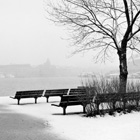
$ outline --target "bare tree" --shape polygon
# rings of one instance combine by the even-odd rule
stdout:
[[[112,50],[116,50],[117,54],[119,58],[120,80],[120,92],[126,92],[126,88],[128,72],[127,67],[127,55],[128,49],[136,51],[139,51],[138,45],[140,41],[140,37],[138,36],[140,31],[140,0],[51,0],[51,2],[47,2],[46,10],[49,14],[52,21],[59,23],[64,26],[68,27],[72,34],[72,38],[76,47],[76,51],[74,52],[79,52],[87,50],[98,50],[97,57],[98,58],[104,57],[105,59],[111,53],[112,56]]]

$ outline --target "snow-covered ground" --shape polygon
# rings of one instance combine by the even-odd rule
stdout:
[[[48,125],[51,127],[51,131],[56,134],[59,135],[65,139],[72,140],[139,140],[140,138],[140,112],[133,112],[129,114],[121,114],[123,115],[118,114],[117,113],[115,117],[113,116],[106,115],[103,117],[98,116],[94,118],[95,117],[84,117],[84,115],[82,112],[82,106],[73,106],[67,107],[67,115],[62,115],[63,111],[62,108],[51,106],[51,103],[55,103],[58,104],[60,99],[59,97],[55,97],[49,98],[50,102],[46,104],[46,99],[44,98],[38,98],[38,104],[34,104],[34,99],[21,99],[21,105],[16,105],[18,100],[14,100],[8,97],[0,97],[0,105],[4,105],[5,106],[12,111],[28,115],[42,119],[44,121],[44,125]]]

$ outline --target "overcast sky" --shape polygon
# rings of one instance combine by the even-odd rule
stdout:
[[[69,57],[71,50],[69,47],[69,42],[61,38],[65,38],[65,33],[61,27],[57,27],[52,23],[45,18],[45,12],[43,6],[43,0],[0,0],[0,65],[5,64],[25,64],[38,65],[43,63],[49,58],[52,64],[57,65],[69,65],[67,66],[75,65],[73,66],[82,65],[87,65],[92,66],[90,65],[99,66],[104,64],[99,64],[95,65],[91,54],[80,54],[69,58]],[[114,65],[115,61],[111,61],[108,65]]]

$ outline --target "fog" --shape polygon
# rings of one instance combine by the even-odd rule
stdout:
[[[57,26],[45,18],[45,12],[44,7],[43,0],[5,0],[0,2],[0,39],[1,37],[0,46],[0,65],[19,64],[24,64],[39,65],[45,63],[48,58],[53,65],[71,66],[82,67],[92,67],[94,70],[104,72],[104,70],[110,70],[118,67],[118,60],[117,56],[114,51],[114,57],[104,63],[99,62],[97,63],[93,60],[94,52],[84,53],[79,54],[72,56],[71,55],[73,48],[69,47],[70,42],[64,39],[67,35],[67,31],[62,28]]]

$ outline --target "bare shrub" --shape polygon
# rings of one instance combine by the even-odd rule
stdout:
[[[93,116],[97,114],[104,115],[104,114],[106,111],[111,115],[113,115],[115,111],[119,112],[120,113],[124,108],[125,106],[125,110],[127,107],[127,111],[130,112],[132,111],[130,110],[136,109],[136,105],[138,105],[138,103],[137,99],[132,100],[126,99],[127,101],[124,107],[124,103],[122,98],[120,101],[115,100],[113,104],[113,101],[110,99],[103,99],[99,105],[99,108],[97,105],[96,101],[96,97],[100,94],[110,94],[114,95],[114,93],[116,97],[120,95],[119,90],[119,85],[120,87],[119,81],[120,80],[116,78],[106,79],[105,77],[101,76],[99,77],[90,77],[84,81],[83,82],[84,88],[85,86],[87,93],[86,91],[87,96],[91,98],[92,96],[92,100],[87,104],[86,109],[87,116]],[[140,82],[138,81],[129,81],[127,84],[127,93],[133,93],[140,92]]]
[[[138,81],[130,80],[132,81],[128,81],[127,86],[127,92],[139,92],[140,90],[140,81],[136,80]]]

